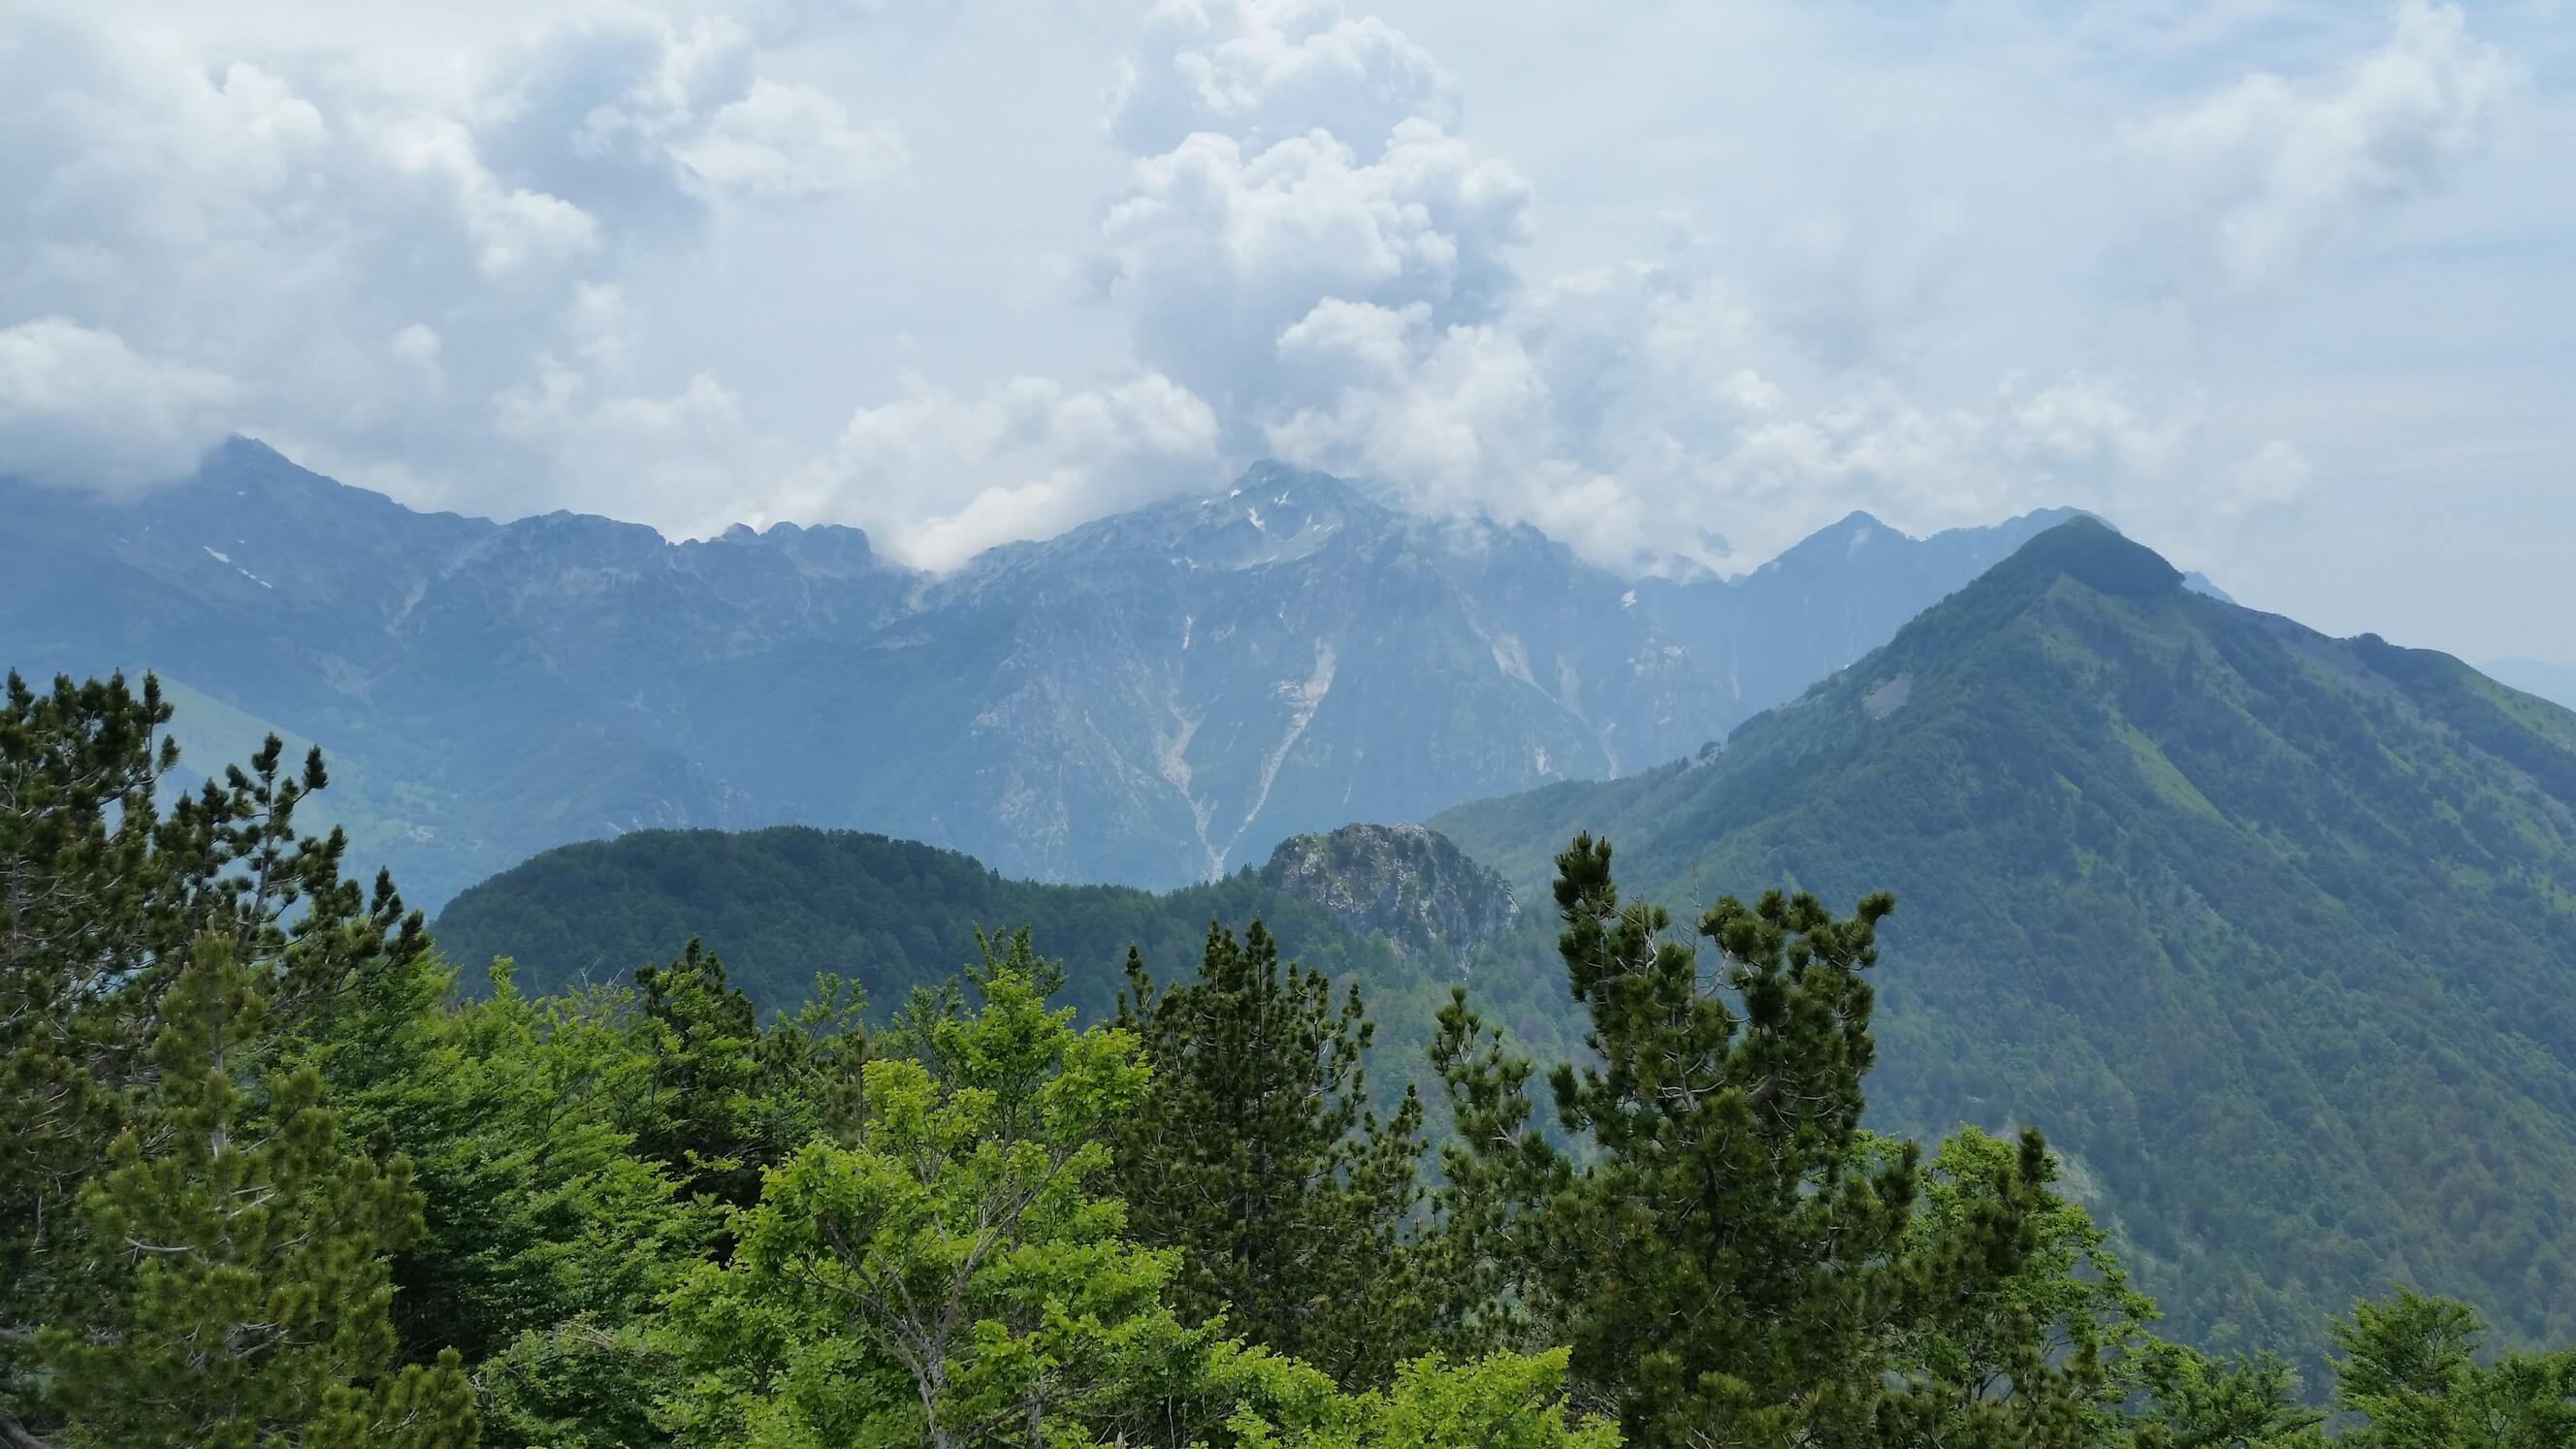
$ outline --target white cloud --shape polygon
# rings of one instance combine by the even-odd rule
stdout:
[[[1327,133],[1314,131],[1251,153],[1231,137],[1201,132],[1169,152],[1135,162],[1133,192],[1112,207],[1103,225],[1102,290],[1130,317],[1140,357],[1240,416],[1256,410],[1286,378],[1275,353],[1283,333],[1326,301],[1400,308],[1419,305],[1438,324],[1482,321],[1500,308],[1513,283],[1507,252],[1526,236],[1529,189],[1522,177],[1425,120],[1399,122],[1381,153],[1367,160]]]
[[[1378,16],[1350,14],[1338,0],[1162,0],[1146,16],[1142,57],[1124,67],[1112,106],[1111,133],[1133,154],[1161,154],[1200,132],[1228,135],[1255,150],[1316,130],[1364,151],[1375,151],[1405,120],[1418,118],[1454,131],[1461,111],[1458,82],[1428,52]]]
[[[779,84],[765,79],[756,81],[747,95],[717,110],[700,136],[674,149],[675,156],[695,174],[715,186],[769,202],[793,202],[866,188],[902,165],[906,155],[899,133],[887,122],[859,129],[839,102],[809,86]]]
[[[1165,377],[1149,375],[1104,389],[1073,389],[1039,378],[1016,378],[970,399],[918,382],[904,398],[857,410],[826,457],[796,472],[777,495],[776,507],[751,521],[832,519],[862,523],[892,553],[922,567],[946,569],[999,542],[1048,536],[1101,514],[1208,483],[1217,464],[1215,416],[1203,401]]]
[[[220,374],[135,352],[116,334],[80,326],[61,318],[45,318],[0,330],[0,471],[41,482],[119,490],[165,479],[186,469],[227,431],[234,386]]]
[[[2192,228],[2190,242],[2226,282],[2239,287],[2276,280],[2325,239],[2354,223],[2368,206],[2440,190],[2492,142],[2504,105],[2522,84],[2523,72],[2496,47],[2473,38],[2460,8],[2409,0],[2397,10],[2388,40],[2329,81],[2301,81],[2264,71],[2137,128],[2128,141],[2161,188],[2168,221]]]
[[[148,464],[167,480],[188,471],[182,439],[215,440],[229,427],[295,441],[317,460],[416,481],[410,501],[499,512],[577,502],[668,521],[736,501],[763,450],[746,421],[707,413],[724,384],[668,363],[624,281],[639,267],[703,242],[713,212],[834,197],[883,178],[904,154],[891,123],[859,124],[833,96],[761,75],[762,54],[746,30],[718,16],[539,19],[534,40],[468,54],[462,78],[432,89],[390,83],[380,57],[322,52],[210,55],[88,12],[53,7],[0,42],[0,87],[30,103],[0,109],[0,226],[16,245],[0,248],[0,326],[68,315],[125,350],[189,426],[144,426],[101,472],[131,484]],[[636,447],[648,416],[620,412],[618,399],[675,399],[697,422],[685,464]]]

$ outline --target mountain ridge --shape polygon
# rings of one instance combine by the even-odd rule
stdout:
[[[1433,825],[1525,887],[1576,829],[1614,841],[1623,886],[1681,909],[1779,884],[1835,900],[1892,888],[1873,1099],[1890,1125],[1920,1131],[2035,1123],[2071,1158],[2125,1235],[2141,1280],[2201,1342],[2290,1345],[2347,1302],[2396,1281],[2492,1303],[2513,1336],[2536,1341],[2567,1334],[2576,1219],[2548,1204],[2576,1166],[2576,716],[2494,683],[2448,655],[2326,635],[2201,594],[2163,559],[2097,524],[2077,521],[2044,533],[1847,669],[1740,726],[1718,750],[1621,781],[1572,784],[1440,812]],[[1545,969],[1546,941],[1520,943],[1525,971]]]
[[[35,585],[0,601],[0,659],[42,673],[153,669],[256,726],[320,742],[336,763],[355,867],[387,866],[426,905],[549,845],[645,827],[850,826],[959,849],[1028,878],[1168,885],[1221,875],[1285,839],[1358,819],[1415,820],[1456,802],[1560,778],[1616,775],[1686,752],[1859,652],[2016,543],[2030,521],[1884,543],[1872,567],[1744,580],[1629,580],[1600,571],[1527,525],[1401,515],[1363,485],[1265,462],[1222,487],[1093,521],[1048,540],[1002,546],[935,578],[886,559],[860,530],[780,524],[675,542],[644,526],[561,512],[502,523],[408,510],[239,439],[179,487],[113,501],[0,481],[10,543]]]

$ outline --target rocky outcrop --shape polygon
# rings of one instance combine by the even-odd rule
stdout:
[[[1461,960],[1477,945],[1508,929],[1518,914],[1512,890],[1499,874],[1471,858],[1445,837],[1420,825],[1350,825],[1328,833],[1292,836],[1277,847],[1257,877],[1282,895],[1319,904],[1355,931],[1382,933],[1409,961]]]

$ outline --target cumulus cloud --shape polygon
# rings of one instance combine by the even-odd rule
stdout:
[[[1199,132],[1227,135],[1256,150],[1320,130],[1357,147],[1374,148],[1406,120],[1417,119],[1454,131],[1461,111],[1458,81],[1425,50],[1378,16],[1352,15],[1336,0],[1161,0],[1148,13],[1139,59],[1123,64],[1109,122],[1116,140],[1135,154],[1161,154]]]
[[[0,319],[24,356],[78,346],[84,368],[12,415],[12,467],[71,445],[59,421],[37,442],[32,417],[71,417],[83,379],[131,375],[138,421],[94,472],[125,484],[184,475],[192,449],[237,428],[295,441],[321,460],[419,480],[414,502],[509,512],[536,476],[556,502],[606,503],[664,519],[681,513],[713,472],[672,467],[625,441],[654,416],[618,408],[676,398],[691,415],[707,411],[710,379],[677,385],[639,359],[639,322],[620,282],[638,263],[699,240],[718,209],[808,203],[880,182],[904,157],[891,123],[859,123],[830,95],[766,77],[752,36],[722,17],[572,19],[493,52],[447,90],[407,89],[340,53],[207,54],[166,38],[127,36],[82,11],[39,9],[0,46],[0,86],[27,101],[0,111]],[[724,475],[737,481],[756,451],[708,421],[697,456],[736,452]],[[639,480],[622,494],[595,485],[613,473]]]
[[[1102,291],[1128,315],[1142,359],[1236,413],[1257,407],[1291,376],[1276,356],[1282,333],[1328,300],[1420,309],[1437,323],[1471,323],[1494,315],[1513,285],[1508,252],[1526,237],[1529,187],[1519,175],[1426,120],[1399,121],[1381,150],[1366,158],[1327,132],[1311,132],[1253,152],[1230,135],[1195,133],[1171,151],[1135,162],[1132,192],[1113,206],[1103,224]]]
[[[2135,128],[2127,142],[2159,188],[2168,221],[2193,229],[2184,244],[2227,282],[2240,287],[2276,280],[2326,238],[2354,223],[2367,207],[2439,190],[2492,142],[2504,105],[2524,75],[2498,48],[2475,39],[2460,8],[2409,0],[2397,10],[2387,41],[2331,79],[2306,82],[2262,72]]]
[[[1207,484],[1218,461],[1216,418],[1204,401],[1157,373],[1108,387],[1076,390],[1044,378],[1018,377],[970,399],[918,381],[904,397],[856,411],[827,455],[795,473],[770,511],[752,521],[843,519],[868,525],[890,551],[923,568],[946,569],[999,542],[1048,536],[1108,512]]]
[[[224,435],[234,385],[221,375],[178,362],[137,354],[116,334],[79,326],[59,318],[45,318],[0,330],[0,472],[47,483],[121,490],[164,479],[184,470]]]
[[[1535,191],[1518,170],[1462,137],[1457,81],[1410,37],[1329,0],[1158,6],[1112,104],[1111,133],[1136,151],[1130,190],[1107,211],[1097,272],[1143,359],[1213,403],[1229,450],[1380,477],[1425,509],[1526,518],[1616,567],[1745,566],[1850,507],[1869,507],[1915,528],[1967,523],[2042,504],[2080,503],[2195,537],[2250,508],[2295,501],[2309,471],[2295,445],[2214,426],[2208,388],[2187,372],[2137,378],[2070,328],[1996,314],[2030,287],[2082,285],[2154,236],[2238,286],[2275,274],[2372,206],[2432,193],[2480,153],[2516,71],[2451,8],[2408,3],[2376,50],[2312,79],[2261,74],[2043,152],[2051,179],[2027,197],[1968,173],[1935,172],[1922,191],[1861,188],[1834,210],[1786,218],[1746,245],[1716,246],[1688,227],[1668,255],[1595,265],[1550,279],[1527,277]],[[1978,206],[2044,206],[2034,238]]]

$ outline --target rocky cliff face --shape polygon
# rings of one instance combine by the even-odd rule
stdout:
[[[1353,931],[1383,933],[1401,955],[1415,962],[1461,960],[1476,946],[1501,934],[1517,920],[1518,908],[1512,890],[1499,874],[1468,857],[1444,836],[1421,826],[1352,824],[1328,833],[1294,836],[1277,846],[1256,879],[1281,895],[1318,904]]]

